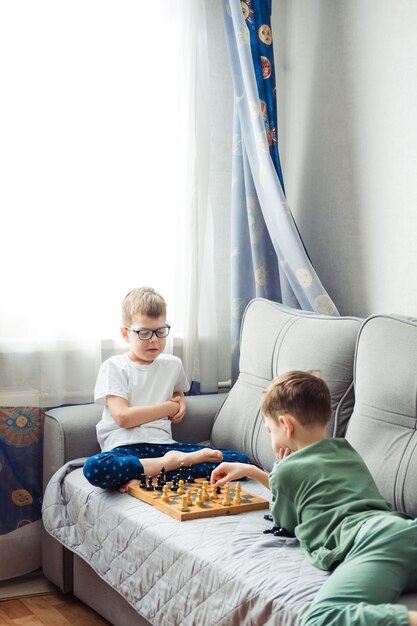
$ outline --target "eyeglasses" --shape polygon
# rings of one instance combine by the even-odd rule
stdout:
[[[126,329],[132,332],[136,333],[139,339],[144,341],[152,339],[155,334],[159,338],[163,338],[167,337],[170,331],[171,326],[167,323],[166,325],[155,330],[145,329],[134,329],[130,327],[126,327]]]

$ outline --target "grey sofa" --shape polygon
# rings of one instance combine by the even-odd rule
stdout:
[[[296,626],[326,576],[307,561],[295,540],[262,533],[270,527],[261,510],[234,516],[178,522],[133,497],[92,487],[82,476],[82,459],[98,451],[94,430],[101,411],[94,405],[59,408],[47,413],[45,425],[43,570],[46,577],[66,592],[70,591],[116,626],[137,624],[218,626],[275,624]],[[416,480],[417,474],[416,396],[417,384],[417,322],[402,317],[379,315],[363,320],[351,317],[334,318],[298,311],[258,298],[249,304],[242,323],[239,379],[227,395],[200,396],[187,398],[187,417],[175,429],[175,438],[185,441],[211,441],[215,446],[241,449],[266,470],[272,467],[274,457],[259,412],[260,393],[276,375],[291,369],[320,369],[331,390],[333,413],[328,436],[345,436],[364,457],[383,495],[399,510],[417,516]],[[270,492],[251,480],[244,487],[267,498]],[[402,596],[400,602],[417,609],[417,593]]]

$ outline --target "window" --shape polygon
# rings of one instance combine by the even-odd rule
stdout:
[[[183,246],[177,227],[181,205],[177,203],[176,185],[181,167],[183,144],[179,140],[178,111],[182,106],[178,75],[179,60],[178,23],[156,3],[74,1],[68,3],[39,1],[1,4],[0,37],[2,107],[0,152],[2,179],[0,193],[3,221],[0,259],[2,266],[2,306],[0,312],[0,337],[23,339],[101,337],[118,336],[121,299],[130,288],[147,283],[160,290],[170,305],[174,300],[175,251]],[[174,305],[169,307],[171,324],[173,311]]]
[[[0,371],[2,391],[16,403],[16,390],[23,394],[39,393],[41,406],[89,400],[102,352],[103,340],[120,341],[121,300],[132,287],[152,284],[168,301],[168,319],[177,335],[183,332],[186,302],[175,281],[188,263],[185,238],[186,206],[180,198],[184,185],[183,174],[187,148],[181,123],[189,106],[189,93],[180,89],[184,21],[175,16],[175,8],[182,5],[155,2],[150,5],[128,0],[122,3],[73,1],[65,3],[41,1],[37,2],[2,3],[0,10],[0,79],[5,96],[0,124],[0,166],[3,178],[0,190],[3,223],[0,256],[2,267],[0,322]]]

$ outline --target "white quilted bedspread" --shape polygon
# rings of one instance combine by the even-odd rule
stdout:
[[[82,475],[82,460],[69,463],[54,475],[44,493],[43,520],[46,530],[59,541],[86,561],[100,577],[115,589],[147,620],[158,626],[252,626],[256,625],[295,626],[327,574],[316,569],[305,558],[295,539],[286,539],[262,534],[271,524],[263,518],[266,511],[257,511],[238,515],[179,522],[131,496],[103,490],[91,486]],[[268,498],[270,493],[255,481],[245,481],[244,489]]]

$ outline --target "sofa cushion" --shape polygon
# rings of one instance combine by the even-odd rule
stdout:
[[[297,310],[263,299],[255,299],[249,303],[242,320],[240,355],[240,371],[238,379],[217,414],[213,428],[211,440],[216,447],[241,450],[266,469],[271,469],[275,459],[271,447],[269,437],[263,425],[259,409],[261,394],[275,377],[286,371],[296,369],[302,370],[319,369],[330,388],[332,403],[332,418],[328,428],[328,435],[342,436],[345,432],[348,420],[353,410],[353,364],[356,339],[361,323],[360,319],[352,317],[333,317]]]
[[[279,537],[262,533],[271,526],[264,518],[265,511],[253,511],[238,515],[202,518],[179,522],[139,499],[112,490],[103,490],[88,483],[83,474],[80,460],[67,464],[53,476],[46,489],[43,504],[43,521],[47,531],[92,567],[102,580],[109,584],[151,624],[169,626],[222,626],[243,625],[285,626],[299,624],[302,615],[329,573],[318,570],[308,559],[295,538]],[[244,489],[269,499],[269,491],[259,483],[249,480]],[[74,591],[79,594],[78,566],[75,567]],[[94,585],[82,595],[85,602],[95,591]],[[130,626],[132,622],[119,617],[116,623]]]
[[[417,443],[416,420],[417,376],[417,320],[391,315],[376,315],[367,319],[360,330],[354,367],[355,407],[345,436],[365,460],[383,496],[389,500],[395,509],[417,517],[417,503],[415,486],[417,481]]]

